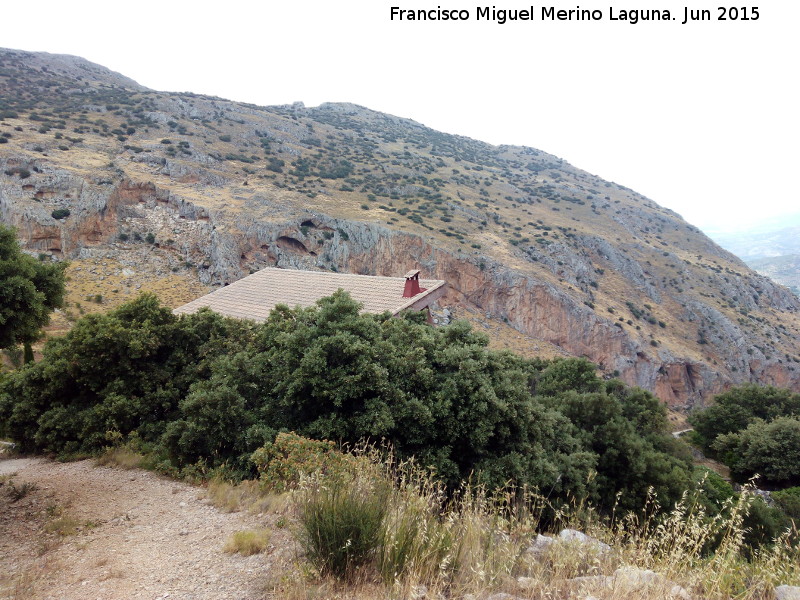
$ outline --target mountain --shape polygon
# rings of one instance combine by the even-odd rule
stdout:
[[[395,276],[420,267],[424,277],[448,280],[447,303],[498,339],[524,352],[584,356],[597,363],[606,374],[652,390],[674,407],[687,409],[735,382],[753,381],[800,388],[800,299],[754,271],[673,212],[623,186],[589,174],[546,152],[526,147],[494,146],[464,137],[437,132],[418,123],[351,104],[256,106],[188,93],[155,93],[111,71],[73,57],[2,49],[0,56],[0,197],[0,219],[16,226],[28,251],[71,261],[70,275],[83,297],[108,302],[157,284],[178,303],[201,293],[200,287],[226,284],[267,265]]]

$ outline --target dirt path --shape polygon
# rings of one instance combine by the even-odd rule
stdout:
[[[0,492],[0,598],[21,598],[70,600],[171,599],[258,599],[271,597],[267,591],[270,574],[291,558],[287,531],[275,529],[268,552],[248,557],[222,552],[226,540],[236,531],[267,526],[274,516],[223,512],[210,505],[202,488],[167,479],[147,471],[95,466],[93,461],[60,463],[38,458],[3,458],[0,453],[0,481],[5,480]]]

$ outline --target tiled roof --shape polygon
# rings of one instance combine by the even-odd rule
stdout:
[[[427,289],[411,298],[403,298],[405,277],[385,277],[273,268],[266,268],[175,309],[174,314],[192,313],[206,306],[217,312],[227,316],[258,321],[266,320],[271,310],[278,304],[285,304],[292,308],[296,306],[309,307],[322,297],[329,296],[341,288],[349,292],[353,299],[363,304],[362,312],[379,313],[387,311],[395,314],[409,307],[420,309],[443,293],[446,283],[440,280],[420,280],[420,286]]]

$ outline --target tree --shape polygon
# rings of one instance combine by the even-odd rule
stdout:
[[[689,416],[689,422],[695,429],[696,435],[705,449],[711,450],[717,436],[742,431],[757,419],[769,421],[781,416],[800,415],[800,395],[786,389],[750,384],[746,384],[731,389],[715,397],[712,405],[702,410],[696,411]]]
[[[177,418],[179,400],[187,394],[191,384],[209,378],[209,362],[246,344],[250,328],[248,323],[226,318],[206,310],[177,318],[152,295],[145,294],[107,314],[92,314],[80,319],[66,335],[47,341],[41,361],[11,374],[0,386],[0,430],[17,442],[23,452],[40,451],[65,454],[97,451],[107,445],[106,432],[114,432],[127,436],[135,432],[138,438],[147,443],[157,442],[168,422]]]
[[[731,475],[736,480],[742,482],[757,474],[761,475],[767,484],[778,485],[795,485],[800,483],[800,420],[796,417],[779,417],[769,422],[757,419],[742,431],[718,436],[712,447],[716,450],[723,462],[731,468]]]
[[[50,312],[55,308],[62,306],[63,301],[66,263],[47,263],[39,261],[23,253],[17,243],[15,230],[0,224],[0,348],[9,348],[21,343],[27,346],[38,338],[42,327],[49,322]]]

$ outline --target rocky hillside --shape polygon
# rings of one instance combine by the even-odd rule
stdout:
[[[690,407],[733,382],[756,381],[800,389],[800,301],[786,289],[754,272],[677,215],[629,189],[579,170],[561,159],[533,148],[497,146],[434,131],[413,121],[346,104],[260,107],[199,95],[153,92],[101,67],[73,57],[0,50],[0,219],[16,226],[26,247],[44,258],[73,259],[73,270],[86,261],[114,263],[112,295],[136,289],[135,273],[144,278],[221,285],[267,265],[396,276],[417,265],[427,277],[446,279],[451,286],[447,302],[479,317],[490,331],[509,326],[522,334],[532,348],[547,347],[568,355],[587,356],[606,373],[653,390],[676,409]]]

